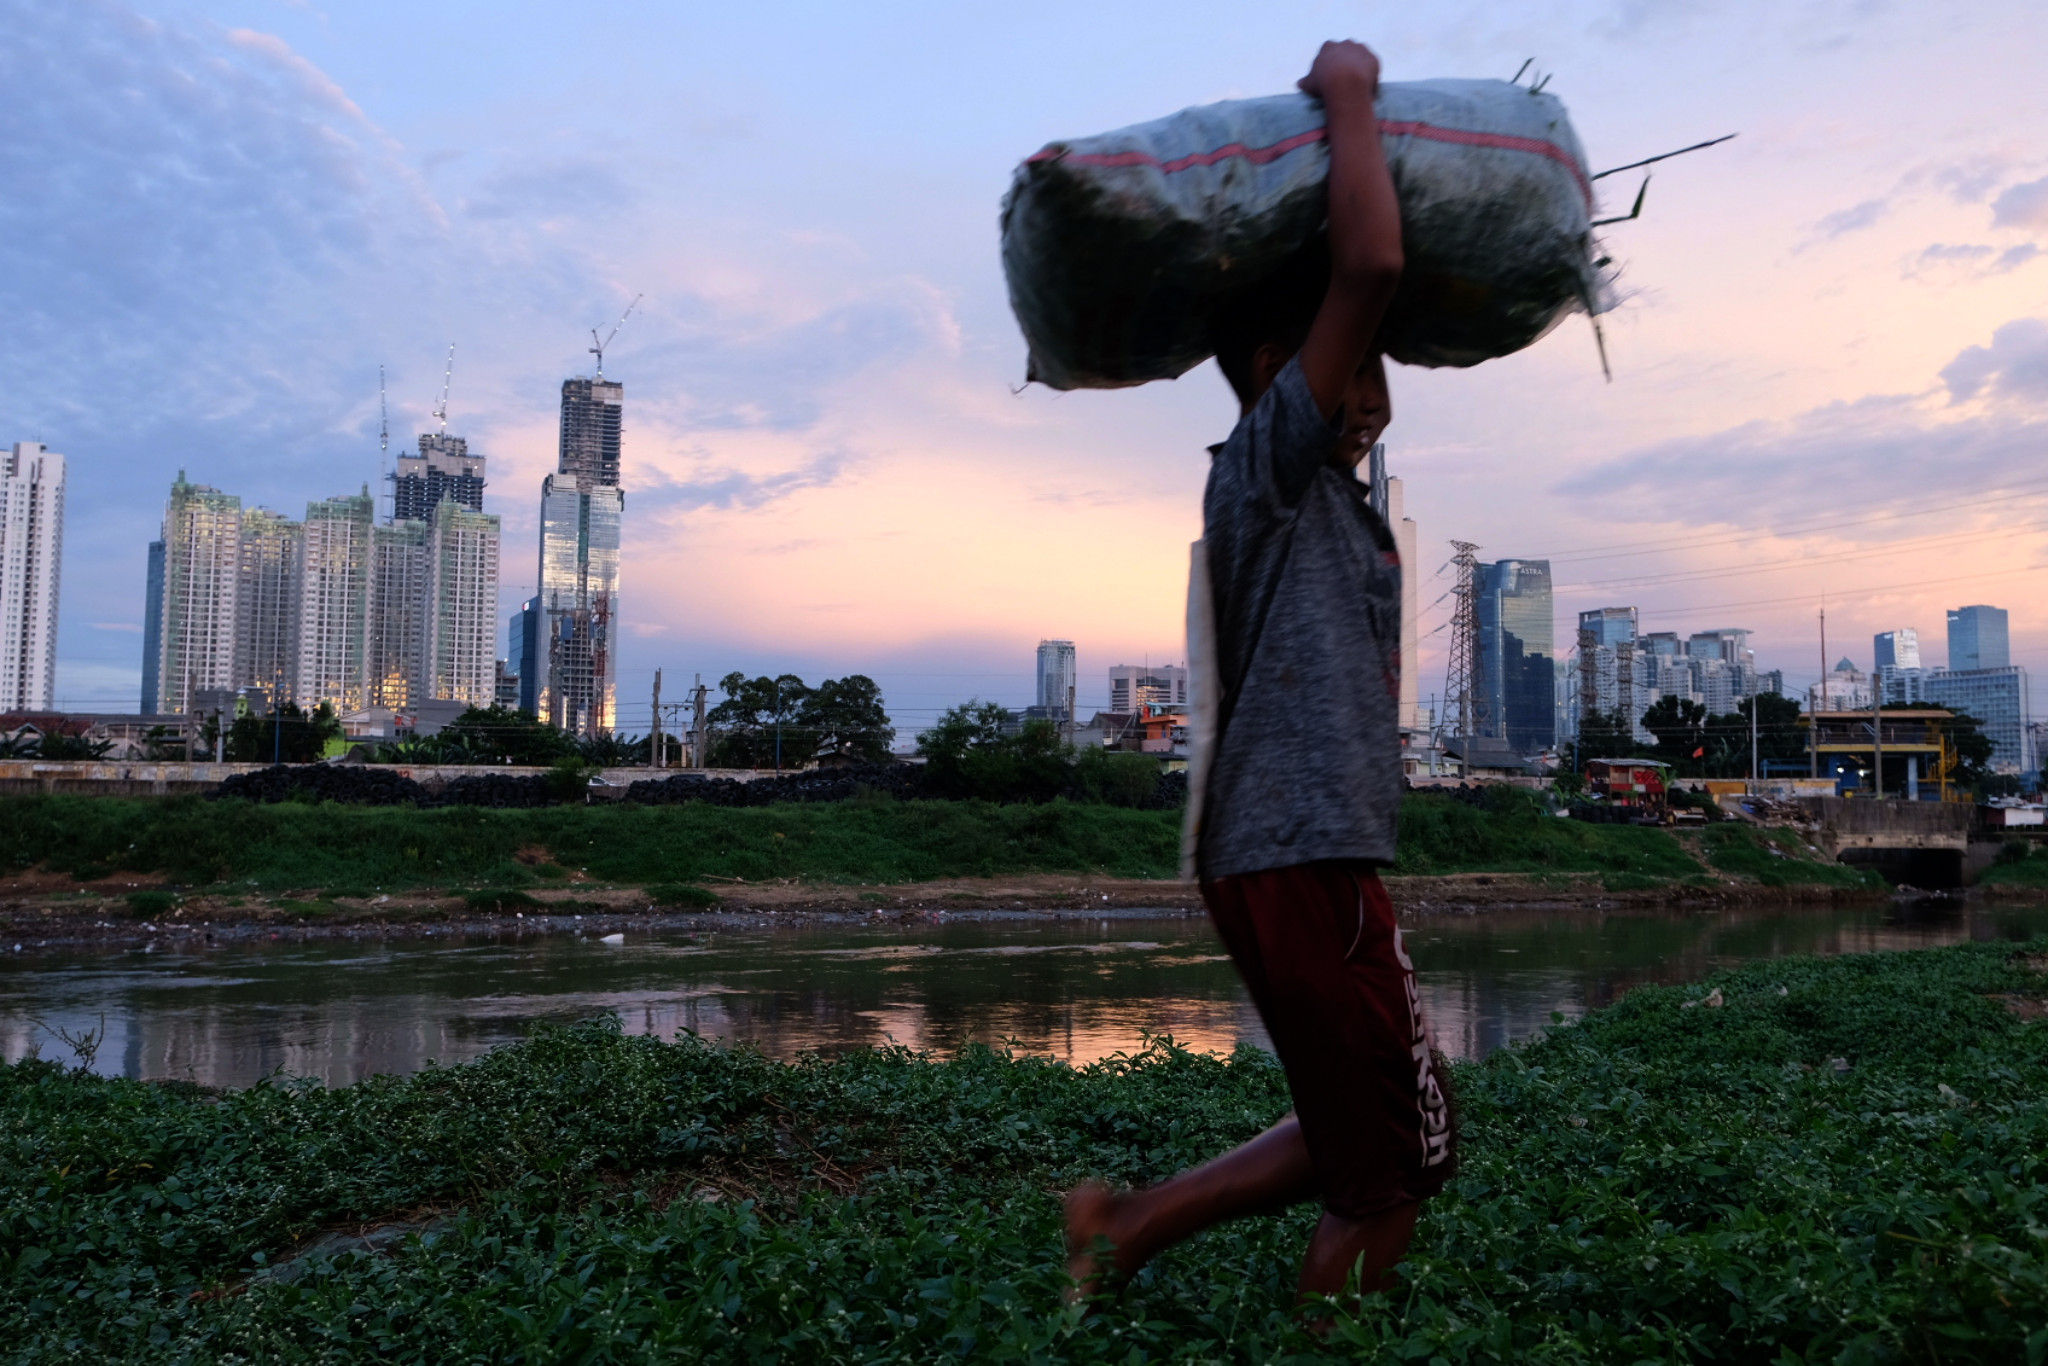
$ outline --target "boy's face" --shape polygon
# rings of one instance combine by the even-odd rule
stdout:
[[[1339,462],[1354,468],[1368,454],[1390,423],[1391,407],[1383,356],[1374,351],[1362,361],[1346,389],[1343,404],[1344,427],[1336,455]]]
[[[1333,460],[1347,468],[1356,468],[1384,432],[1391,420],[1391,406],[1383,355],[1375,351],[1365,357],[1347,385],[1342,401],[1344,428]],[[1261,346],[1252,357],[1253,380],[1257,395],[1263,395],[1296,352],[1271,343]],[[1249,412],[1250,402],[1243,406]]]

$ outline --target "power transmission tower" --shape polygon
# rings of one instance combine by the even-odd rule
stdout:
[[[1477,605],[1478,571],[1477,544],[1453,540],[1452,544],[1457,577],[1454,590],[1455,608],[1450,630],[1449,661],[1446,683],[1447,710],[1455,711],[1458,737],[1469,742],[1485,720],[1483,699],[1479,696],[1478,621]]]

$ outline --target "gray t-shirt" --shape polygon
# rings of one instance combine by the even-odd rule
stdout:
[[[1398,723],[1401,566],[1391,536],[1354,474],[1331,463],[1341,427],[1323,419],[1297,362],[1290,362],[1214,455],[1204,499],[1204,538],[1214,609],[1213,649],[1222,694],[1220,728],[1206,777],[1198,861],[1203,877],[1221,877],[1327,859],[1394,861],[1401,782]]]

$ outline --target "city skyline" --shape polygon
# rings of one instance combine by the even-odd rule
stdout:
[[[150,506],[179,462],[261,504],[309,486],[351,488],[376,476],[377,362],[390,362],[394,419],[426,427],[450,335],[462,348],[453,402],[504,484],[531,489],[553,466],[559,417],[550,389],[635,294],[647,295],[605,366],[637,394],[625,479],[637,491],[622,553],[635,567],[618,663],[622,726],[642,731],[651,669],[871,674],[909,725],[971,695],[1031,698],[1030,647],[1048,622],[1090,659],[1175,658],[1206,445],[1228,429],[1232,404],[1211,370],[1133,393],[1013,396],[1022,356],[994,260],[993,207],[1012,164],[1051,137],[1111,127],[1212,98],[1287,89],[1332,24],[1375,43],[1391,77],[1509,74],[1534,52],[1604,166],[1733,130],[1737,141],[1659,169],[1641,220],[1609,230],[1628,301],[1605,321],[1615,380],[1606,384],[1582,319],[1520,356],[1459,373],[1396,369],[1390,447],[1420,526],[1421,644],[1407,665],[1425,704],[1443,677],[1439,565],[1454,534],[1489,558],[1549,559],[1559,615],[1633,599],[1647,631],[1739,620],[1795,692],[1817,675],[1814,612],[1826,600],[1831,647],[1965,601],[2008,604],[2015,663],[2048,668],[2048,613],[2028,462],[2048,412],[2033,360],[2048,347],[2048,160],[1995,130],[2041,125],[2048,99],[2029,75],[2048,50],[2038,9],[1993,3],[1948,13],[1740,4],[1716,23],[1619,4],[1448,8],[1362,20],[1304,6],[1266,10],[1254,26],[1222,6],[1087,13],[1102,39],[1084,52],[913,5],[861,20],[821,12],[789,32],[758,16],[621,11],[598,32],[532,6],[493,11],[494,43],[451,76],[424,55],[479,22],[463,5],[419,17],[373,0],[334,15],[234,0],[87,0],[63,14],[25,11],[8,60],[41,83],[39,111],[13,113],[15,231],[4,237],[12,430],[69,452],[75,466],[56,700],[121,706],[136,694]],[[514,546],[537,534],[537,508],[518,498],[504,510]],[[1908,82],[1928,115],[1898,127],[1888,92]],[[515,555],[500,618],[535,590]],[[421,41],[395,53],[385,38],[402,21]],[[764,51],[804,79],[770,80]],[[210,232],[232,202],[238,236]],[[134,99],[105,118],[108,87]],[[1142,37],[1151,60],[1114,58]]]

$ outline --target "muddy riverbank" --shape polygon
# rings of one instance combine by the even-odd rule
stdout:
[[[159,940],[232,942],[254,939],[364,939],[505,933],[595,933],[713,923],[745,925],[795,919],[850,923],[912,921],[961,916],[1070,917],[1141,911],[1147,914],[1201,912],[1196,884],[1173,880],[1037,874],[865,886],[822,884],[793,879],[764,882],[706,881],[699,906],[664,904],[677,889],[600,885],[579,879],[524,891],[406,891],[355,896],[310,892],[280,896],[173,890],[160,878],[125,874],[82,885],[65,878],[33,873],[0,880],[0,951],[90,944],[123,947]],[[1474,873],[1426,877],[1388,877],[1387,884],[1398,910],[1419,915],[1465,915],[1503,908],[1574,911],[1626,908],[1711,909],[1788,901],[1826,906],[1878,904],[1892,895],[1881,888],[1817,886],[1771,887],[1749,880],[1727,879],[1616,889],[1591,876],[1557,875],[1544,878]]]

